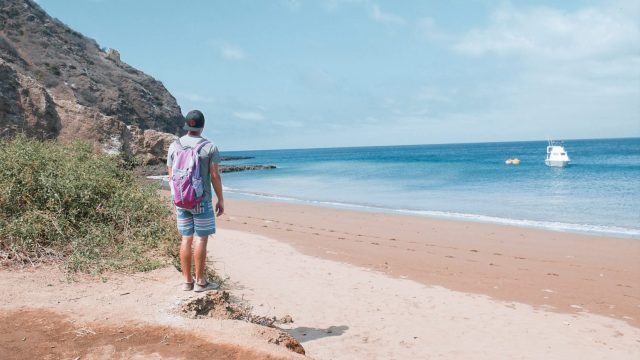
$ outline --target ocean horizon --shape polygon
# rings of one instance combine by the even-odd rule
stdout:
[[[245,156],[254,158],[232,162],[238,164],[274,164],[277,169],[223,174],[223,182],[227,193],[234,197],[306,203],[314,205],[484,222],[640,239],[640,138],[564,140],[564,145],[572,160],[567,168],[551,168],[544,164],[547,141],[532,141],[326,148],[236,151],[223,152],[227,156]],[[520,165],[505,165],[505,159],[520,158]]]

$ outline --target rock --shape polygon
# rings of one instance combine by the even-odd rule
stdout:
[[[128,148],[124,149],[126,153],[130,154],[140,159],[143,165],[153,165],[166,163],[167,154],[170,144],[177,139],[176,135],[161,132],[150,129],[146,130],[142,130],[134,126],[130,126],[128,129],[130,134]]]
[[[251,170],[270,169],[274,169],[277,167],[274,165],[220,165],[220,173],[237,172]]]
[[[252,159],[255,157],[249,156],[222,156],[221,159],[221,161],[226,161],[241,160]]]
[[[20,73],[0,58],[0,136],[8,136],[22,131],[28,136],[43,139],[51,139],[57,137],[61,129],[61,120],[55,109],[55,103],[47,90],[34,79]]]
[[[270,343],[285,347],[290,350],[304,355],[305,351],[301,344],[297,340],[287,333],[279,329],[274,327],[275,317],[268,318],[268,317],[252,315],[248,307],[239,305],[231,301],[230,294],[226,291],[210,291],[203,296],[192,299],[182,304],[179,310],[186,316],[193,319],[211,317],[218,319],[226,319],[247,321],[254,324],[261,325],[260,330],[257,332]]]
[[[52,18],[33,0],[1,0],[0,5],[0,137],[10,137],[22,132],[28,136],[46,139],[57,139],[64,142],[80,140],[92,143],[99,149],[111,154],[120,153],[135,157],[145,164],[161,163],[166,156],[166,148],[173,138],[180,133],[184,119],[175,99],[160,82],[123,62],[118,51],[113,48],[103,52],[96,42],[71,29],[60,21]]]
[[[285,332],[280,332],[278,337],[273,338],[268,341],[277,345],[284,346],[292,351],[300,354],[305,355],[305,351],[300,342],[287,333]]]
[[[118,63],[120,62],[120,54],[117,50],[110,48],[106,50],[106,57]]]
[[[292,323],[294,322],[291,316],[290,315],[286,315],[279,321],[283,324],[287,324]]]

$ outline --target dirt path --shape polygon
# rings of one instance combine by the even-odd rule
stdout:
[[[277,336],[277,330],[235,320],[203,319],[189,319],[180,312],[180,305],[201,295],[180,290],[180,275],[174,268],[165,268],[147,273],[130,275],[114,274],[102,279],[79,277],[71,281],[55,266],[17,270],[0,269],[0,359],[64,359],[87,358],[110,359],[114,358],[197,359],[221,358],[226,359],[300,359],[304,357],[268,341]]]
[[[218,358],[223,359],[281,359],[276,357],[237,346],[211,343],[191,333],[168,326],[123,324],[119,326],[106,326],[99,323],[81,323],[51,311],[40,309],[22,309],[0,313],[0,358],[5,360],[29,358],[34,359],[110,359],[118,358],[135,359],[165,358],[204,359]]]

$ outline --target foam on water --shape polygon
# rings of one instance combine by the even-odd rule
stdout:
[[[544,165],[547,143],[543,141],[498,143],[399,146],[232,152],[224,155],[249,156],[254,158],[235,162],[239,164],[274,164],[278,169],[223,174],[223,182],[228,190],[262,198],[368,210],[407,213],[416,215],[451,218],[568,231],[640,238],[640,138],[564,141],[573,163],[567,168],[551,168]],[[516,157],[521,160],[520,166],[505,165],[505,159]]]
[[[226,192],[260,199],[304,204],[319,205],[334,208],[351,209],[375,212],[394,213],[429,217],[436,218],[471,221],[484,223],[488,223],[560,231],[605,235],[636,239],[640,239],[640,230],[621,227],[570,223],[503,218],[476,214],[470,214],[451,212],[384,208],[380,207],[340,202],[298,199],[292,197],[273,194],[242,191],[233,188],[225,187]]]

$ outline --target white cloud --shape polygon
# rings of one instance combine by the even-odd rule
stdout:
[[[440,30],[435,20],[429,17],[426,17],[419,20],[417,24],[418,31],[428,40],[431,41],[441,42],[442,41],[449,41],[452,37],[441,30]]]
[[[386,24],[397,25],[401,25],[405,23],[405,19],[398,15],[387,12],[382,11],[380,7],[376,4],[374,4],[371,9],[371,18],[375,21]]]
[[[628,52],[632,49],[637,50],[640,39],[640,28],[633,8],[630,14],[623,9],[619,10],[618,7],[591,7],[572,12],[565,12],[555,9],[540,7],[521,10],[510,5],[499,7],[491,16],[490,24],[486,28],[470,30],[454,45],[455,49],[465,54],[477,56],[488,54],[494,54],[502,56],[517,56],[556,60],[575,60],[598,56],[605,56],[613,53]]]
[[[233,116],[241,120],[254,121],[261,121],[266,119],[266,118],[262,113],[251,111],[237,111],[232,113]]]
[[[235,61],[246,59],[246,55],[243,49],[238,46],[229,44],[225,44],[220,47],[220,53],[222,57],[228,60]]]
[[[278,121],[274,122],[274,124],[282,127],[289,128],[300,128],[306,126],[303,122],[295,120],[281,120],[283,121]]]

